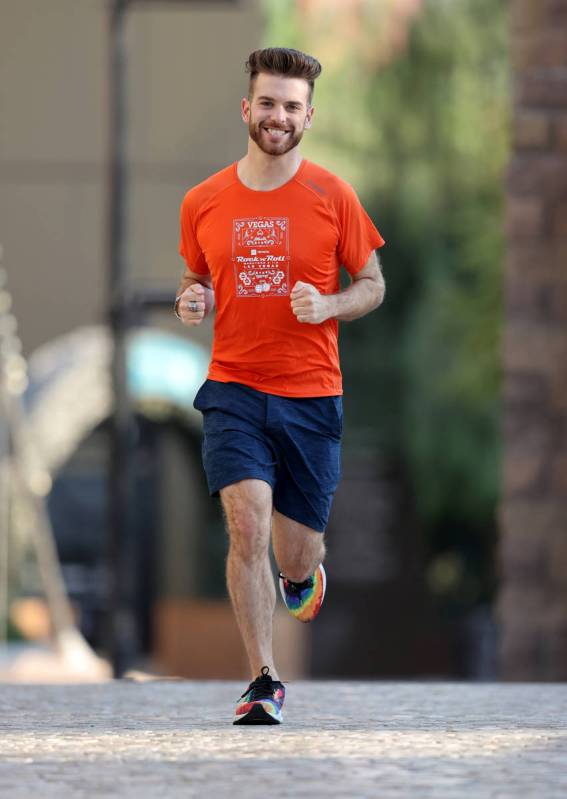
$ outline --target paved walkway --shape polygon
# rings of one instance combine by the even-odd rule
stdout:
[[[135,683],[122,681],[90,686],[28,686],[0,685],[0,796],[12,799],[34,799],[95,797],[213,799],[217,797],[345,797],[379,797],[529,799],[564,799],[567,795],[567,685],[480,685],[433,683],[289,683],[285,723],[278,727],[232,727],[231,708],[244,686],[232,683]]]

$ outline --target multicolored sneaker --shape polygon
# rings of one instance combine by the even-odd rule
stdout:
[[[280,573],[279,580],[280,592],[288,610],[294,617],[303,622],[310,622],[316,617],[320,609],[325,595],[326,585],[326,575],[322,564],[320,564],[313,575],[302,583],[295,583],[287,579]]]
[[[279,724],[283,721],[282,708],[285,698],[285,687],[280,681],[273,680],[269,673],[269,667],[265,666],[261,670],[261,674],[251,683],[241,697],[237,704],[235,713],[234,724],[244,725],[249,724]]]

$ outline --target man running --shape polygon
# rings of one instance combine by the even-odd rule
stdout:
[[[272,657],[272,623],[277,596],[269,562],[270,539],[279,569],[279,588],[289,612],[304,623],[316,617],[325,594],[324,533],[340,473],[340,444],[342,429],[342,384],[338,353],[338,322],[355,320],[382,304],[384,283],[375,250],[385,244],[348,184],[301,156],[298,145],[313,119],[312,94],[321,66],[315,58],[293,49],[270,48],[253,52],[248,59],[249,93],[241,102],[242,119],[249,128],[247,155],[188,191],[182,203],[180,253],[187,263],[175,303],[175,312],[186,325],[197,325],[216,307],[213,348],[208,378],[195,397],[194,407],[202,412],[204,427],[203,462],[211,495],[220,495],[228,529],[227,587],[251,667],[252,681],[237,704],[234,724],[280,724],[285,693]],[[342,264],[351,277],[351,286],[340,292],[339,271]]]

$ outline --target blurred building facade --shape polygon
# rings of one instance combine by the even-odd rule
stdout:
[[[105,319],[108,136],[109,26],[110,1],[93,0],[2,0],[0,7],[0,235],[25,351],[29,354],[40,344],[85,324],[99,323]],[[173,3],[159,1],[150,3],[129,2],[126,22],[128,107],[127,112],[128,194],[126,251],[132,282],[175,287],[183,267],[177,253],[179,205],[186,189],[241,155],[245,129],[240,119],[239,102],[247,87],[243,66],[248,52],[259,46],[263,22],[257,0]]]
[[[512,7],[512,46],[515,103],[513,128],[514,152],[508,178],[508,222],[509,250],[506,272],[506,325],[504,359],[505,374],[504,479],[501,512],[501,584],[499,612],[502,628],[501,665],[504,678],[520,680],[565,680],[567,676],[567,4],[564,0],[514,0]]]

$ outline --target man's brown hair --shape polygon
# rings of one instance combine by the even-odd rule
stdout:
[[[314,81],[321,73],[322,67],[317,59],[298,50],[287,48],[267,48],[257,50],[251,53],[245,65],[245,71],[250,74],[249,98],[252,94],[254,81],[260,72],[294,78],[300,78],[306,80],[309,86],[308,103],[311,103],[314,87]]]

